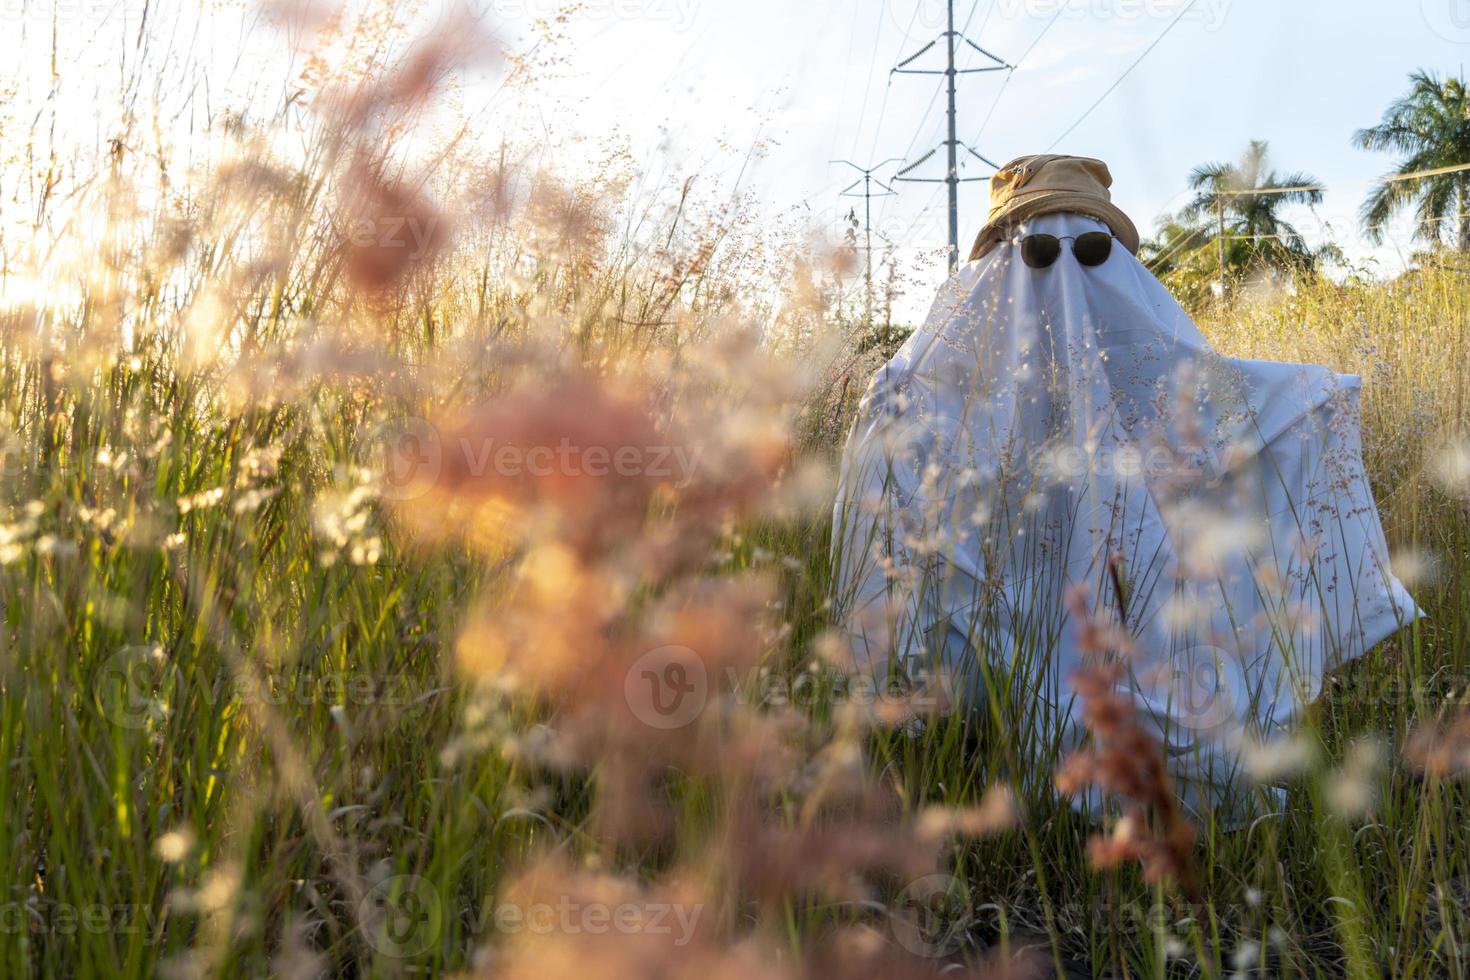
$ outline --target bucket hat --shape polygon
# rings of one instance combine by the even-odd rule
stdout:
[[[1000,169],[991,180],[990,206],[986,225],[979,234],[968,259],[973,261],[986,255],[1004,240],[1013,225],[1029,218],[1051,213],[1078,213],[1102,220],[1130,252],[1137,253],[1140,239],[1135,225],[1122,210],[1112,203],[1109,191],[1113,179],[1105,162],[1098,159],[1063,155],[1032,155],[1017,158]]]

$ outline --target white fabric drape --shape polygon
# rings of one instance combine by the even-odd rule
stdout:
[[[1080,585],[1102,616],[1120,617],[1106,564],[1115,559],[1125,588],[1126,626],[1137,645],[1130,682],[1143,710],[1181,751],[1180,768],[1208,769],[1199,780],[1217,785],[1232,779],[1243,737],[1273,738],[1320,690],[1324,671],[1362,654],[1419,612],[1388,568],[1387,546],[1361,460],[1358,379],[1317,366],[1230,359],[1216,354],[1182,308],[1138,260],[1117,243],[1104,266],[1083,268],[1066,243],[1051,269],[1030,270],[1012,242],[965,266],[941,290],[925,323],[872,381],[846,448],[834,521],[839,611],[860,662],[869,669],[929,662],[1014,677],[1021,664],[1040,719],[1075,729],[1077,708],[1066,681],[1080,660],[1076,624],[1068,621],[1063,593]],[[1017,232],[1075,236],[1107,226],[1078,215],[1048,215],[1028,222]]]

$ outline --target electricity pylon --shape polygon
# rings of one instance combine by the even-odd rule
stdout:
[[[948,172],[945,178],[916,178],[905,176],[930,159],[938,151],[937,147],[910,165],[900,170],[894,179],[898,181],[949,184],[949,266],[952,273],[958,266],[958,192],[960,183],[988,178],[961,178],[958,174],[958,148],[962,146],[971,154],[997,170],[999,165],[957,138],[956,80],[959,74],[1012,70],[1014,67],[955,30],[954,0],[947,0],[948,14],[948,29],[937,38],[900,63],[891,72],[895,74],[941,74],[947,76],[948,102],[948,139],[941,144],[948,150]],[[947,67],[942,70],[911,69],[907,67],[934,47],[941,40],[946,41]],[[970,69],[957,69],[955,65],[956,41],[962,41],[990,60],[994,64]]]
[[[865,300],[866,323],[871,326],[873,319],[873,301],[871,200],[875,197],[894,196],[897,192],[887,185],[874,179],[872,174],[879,169],[892,163],[899,162],[897,158],[891,158],[866,168],[847,160],[833,160],[832,163],[850,166],[861,173],[862,177],[843,190],[839,196],[848,197],[863,197],[865,202],[864,226],[866,261],[865,286]],[[874,193],[872,187],[875,183],[882,189],[882,193]],[[861,193],[854,192],[860,183],[864,187]]]

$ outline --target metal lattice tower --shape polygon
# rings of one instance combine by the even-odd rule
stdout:
[[[891,158],[866,168],[847,160],[833,160],[832,163],[850,166],[862,174],[861,178],[839,193],[844,197],[861,197],[865,200],[864,226],[866,262],[865,285],[865,308],[866,322],[871,326],[873,319],[873,282],[871,201],[875,197],[891,196],[897,193],[889,186],[873,178],[873,172],[892,163],[899,162],[897,158]],[[877,193],[872,190],[875,183],[882,191]],[[863,188],[861,192],[855,191],[860,184]]]
[[[947,148],[948,172],[944,178],[918,178],[906,176],[938,153],[938,146],[898,172],[894,179],[900,181],[926,183],[947,183],[949,192],[949,265],[952,273],[958,266],[958,192],[960,183],[989,179],[985,177],[961,178],[958,173],[958,151],[960,147],[990,166],[998,169],[999,165],[957,138],[957,76],[962,74],[1010,70],[1014,67],[955,30],[954,0],[947,0],[948,16],[948,29],[937,38],[900,63],[891,72],[895,74],[947,75],[948,105],[948,138],[941,145]],[[957,69],[955,59],[956,45],[961,41],[989,59],[994,64],[968,69]],[[946,45],[948,66],[944,69],[914,69],[907,67],[934,48],[942,40]]]

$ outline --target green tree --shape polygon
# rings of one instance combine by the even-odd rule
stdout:
[[[1177,215],[1166,215],[1160,221],[1156,235],[1142,242],[1138,256],[1156,277],[1163,281],[1186,307],[1198,308],[1210,297],[1212,288],[1219,280],[1218,258],[1213,238],[1215,231],[1203,223],[1191,222]]]
[[[1162,277],[1180,269],[1197,264],[1200,255],[1211,248],[1210,229],[1202,224],[1189,222],[1178,216],[1170,214],[1160,218],[1156,236],[1142,240],[1138,257],[1158,276]]]
[[[1197,167],[1190,175],[1189,186],[1197,195],[1184,209],[1180,218],[1192,228],[1209,228],[1209,239],[1215,247],[1217,272],[1223,255],[1225,269],[1237,273],[1261,266],[1277,269],[1312,270],[1323,255],[1312,250],[1296,228],[1282,217],[1281,210],[1288,205],[1321,203],[1324,194],[1316,177],[1300,172],[1279,174],[1270,168],[1268,142],[1253,140],[1239,162],[1216,162]],[[1225,241],[1221,245],[1222,223]]]
[[[1440,79],[1437,75],[1421,70],[1410,75],[1411,90],[1387,109],[1379,125],[1355,133],[1354,142],[1360,149],[1403,154],[1392,178],[1470,163],[1470,92],[1462,78]],[[1415,204],[1415,239],[1436,244],[1452,238],[1461,252],[1470,251],[1470,172],[1463,171],[1407,180],[1389,180],[1380,185],[1362,206],[1362,221],[1370,240],[1381,243],[1387,222],[1400,210]]]

